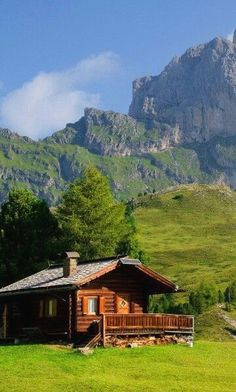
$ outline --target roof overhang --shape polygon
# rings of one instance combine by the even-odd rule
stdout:
[[[74,283],[79,287],[85,284],[87,284],[96,279],[120,267],[126,268],[127,267],[132,268],[133,270],[138,272],[147,278],[152,284],[150,288],[150,293],[154,293],[177,292],[184,291],[172,282],[162,275],[143,265],[139,260],[131,259],[120,259],[115,261],[110,265],[105,267],[99,271],[95,273],[90,275],[82,280]]]
[[[22,295],[34,294],[43,293],[51,293],[57,291],[72,291],[77,289],[77,286],[73,284],[69,285],[67,285],[55,286],[38,288],[34,288],[19,290],[9,291],[1,292],[0,295],[0,301],[2,297],[6,297]]]
[[[172,292],[183,292],[184,290],[182,289],[177,285],[168,279],[164,276],[143,265],[144,264],[139,264],[141,265],[135,265],[135,269],[139,271],[149,278],[153,283],[150,287],[150,293],[155,294]]]

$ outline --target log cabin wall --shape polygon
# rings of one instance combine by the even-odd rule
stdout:
[[[100,320],[102,313],[116,313],[117,311],[116,307],[117,297],[120,294],[127,294],[130,299],[129,313],[143,313],[147,312],[148,296],[144,288],[143,282],[134,275],[131,270],[127,274],[127,267],[124,271],[123,267],[120,268],[108,273],[86,285],[82,286],[77,292],[76,321],[75,328],[77,332],[89,332],[92,322],[96,320]],[[98,315],[91,315],[87,314],[87,309],[84,309],[85,307],[84,299],[93,296],[98,298]]]

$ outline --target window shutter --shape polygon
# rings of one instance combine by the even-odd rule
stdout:
[[[105,297],[100,296],[99,299],[99,314],[101,314],[105,313]]]
[[[82,300],[82,308],[84,316],[86,314],[88,314],[88,299],[87,297],[83,297]]]

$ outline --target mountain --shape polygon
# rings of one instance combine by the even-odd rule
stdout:
[[[148,126],[155,127],[156,122],[166,123],[172,127],[179,128],[180,135],[179,143],[205,142],[217,136],[227,137],[235,135],[236,123],[236,43],[222,38],[216,38],[208,43],[191,48],[181,57],[175,57],[167,66],[159,76],[144,77],[133,82],[133,99],[129,111],[130,115]]]
[[[136,197],[140,193],[155,191],[182,183],[225,183],[236,189],[236,34],[233,42],[222,38],[216,38],[208,43],[188,49],[182,56],[173,59],[160,75],[140,78],[133,82],[133,96],[128,115],[91,108],[85,109],[84,116],[75,123],[70,123],[63,129],[43,140],[36,142],[26,137],[21,136],[7,129],[0,128],[0,203],[4,200],[9,189],[13,186],[26,185],[41,197],[46,198],[51,205],[57,203],[66,184],[81,175],[83,168],[89,165],[96,165],[109,178],[116,198],[125,199]]]
[[[143,123],[137,121],[130,116],[110,111],[104,111],[92,108],[87,108],[82,118],[76,124],[68,124],[64,130],[55,133],[50,137],[45,140],[51,143],[68,144],[68,143],[77,144],[87,148],[90,152],[105,156],[122,156],[141,155],[146,153],[159,151],[167,149],[173,144],[178,144],[178,130],[165,124],[160,124],[152,129],[147,129]]]

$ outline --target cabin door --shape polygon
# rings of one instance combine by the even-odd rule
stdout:
[[[126,314],[130,312],[130,295],[125,293],[120,293],[118,294],[117,295],[116,302],[117,306],[116,307],[117,313],[124,314]]]

